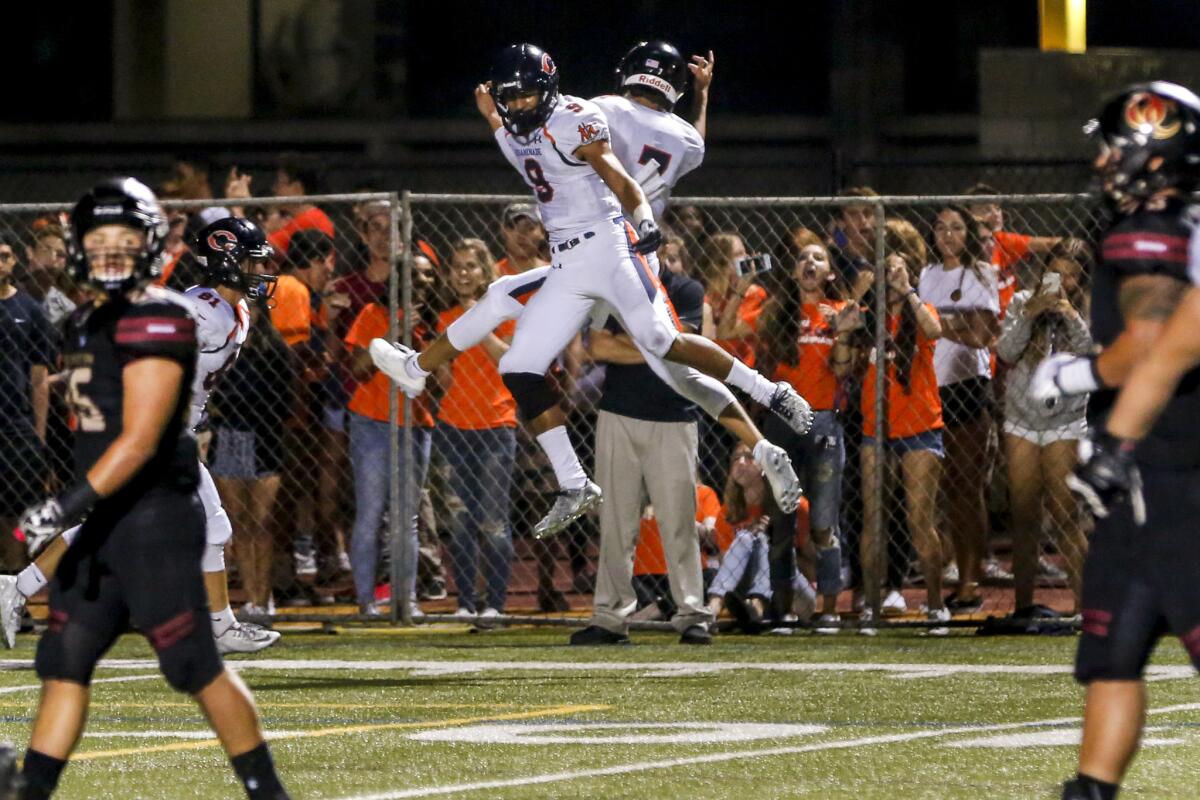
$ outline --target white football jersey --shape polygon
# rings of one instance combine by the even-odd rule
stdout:
[[[650,108],[623,96],[605,95],[592,99],[607,118],[611,131],[611,147],[624,168],[643,187],[656,219],[660,219],[667,205],[670,191],[682,177],[700,165],[705,153],[705,142],[695,127],[672,112]]]
[[[196,428],[202,421],[209,396],[221,376],[233,366],[248,333],[249,309],[245,299],[239,300],[236,308],[219,295],[215,289],[195,286],[183,293],[191,302],[191,312],[196,321],[198,354],[190,408],[189,427]]]
[[[538,201],[543,225],[554,239],[571,231],[594,226],[598,223],[621,215],[622,211],[618,199],[591,166],[575,155],[575,150],[584,145],[610,139],[609,125],[603,112],[592,101],[567,95],[559,95],[549,119],[540,130],[519,139],[501,127],[494,133],[501,150],[533,190]]]

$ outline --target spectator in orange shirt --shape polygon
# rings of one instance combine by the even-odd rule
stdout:
[[[515,321],[507,321],[478,344],[438,370],[438,382],[444,387],[433,444],[450,469],[449,488],[461,499],[464,507],[451,524],[451,552],[460,613],[498,616],[504,609],[513,552],[512,532],[509,522],[510,492],[516,448],[516,403],[502,382],[497,366],[515,329]],[[480,239],[463,239],[452,245],[448,279],[459,303],[439,315],[437,329],[440,334],[477,302],[493,279],[492,256]],[[475,602],[477,561],[481,561],[486,589],[486,607]]]
[[[287,428],[285,482],[297,504],[297,528],[293,542],[296,578],[304,582],[315,581],[318,567],[314,536],[320,537],[327,556],[338,559],[339,567],[345,567],[341,546],[337,544],[337,498],[343,449],[340,417],[344,403],[339,379],[330,366],[339,351],[339,343],[332,341],[328,330],[346,305],[344,296],[325,294],[336,258],[332,239],[318,230],[305,230],[292,237],[283,274],[279,275],[270,315],[272,323],[295,354],[301,367],[295,412]]]
[[[375,595],[379,530],[388,501],[390,481],[404,475],[403,450],[398,475],[393,477],[389,469],[390,436],[389,411],[390,396],[395,395],[398,408],[397,425],[405,425],[404,399],[386,376],[374,368],[368,350],[371,339],[389,336],[389,313],[386,305],[376,302],[364,307],[352,324],[345,340],[349,350],[352,374],[360,383],[350,400],[347,410],[350,446],[350,459],[355,481],[355,514],[350,553],[357,602],[361,613],[373,617],[381,614]],[[418,554],[417,520],[421,489],[425,482],[432,438],[433,418],[423,397],[412,402],[413,482],[408,487],[404,502],[409,516],[402,522],[408,527],[410,555],[400,591],[407,592],[416,611],[415,583]],[[432,265],[424,257],[414,257],[414,276],[431,273]],[[423,343],[427,336],[423,325],[414,328],[414,344]],[[424,282],[413,290],[423,291]]]
[[[295,197],[320,193],[323,189],[321,169],[315,158],[297,153],[285,153],[279,157],[274,181],[271,188],[272,195],[278,197]],[[311,229],[319,230],[331,238],[335,236],[335,227],[324,211],[309,203],[297,203],[289,206],[277,207],[281,215],[276,227],[271,228],[269,240],[277,253],[287,253],[292,236],[299,231]]]
[[[1062,241],[1061,237],[1027,235],[1003,230],[1004,220],[1002,207],[996,202],[968,204],[967,209],[980,224],[990,239],[990,247],[984,247],[991,255],[991,262],[997,270],[1000,310],[1000,317],[1003,318],[1018,288],[1017,266],[1030,255],[1045,256]],[[978,183],[965,190],[964,195],[984,196],[1001,194],[993,187],[984,183]]]
[[[707,592],[707,607],[716,619],[726,607],[734,615],[740,628],[747,633],[759,633],[767,608],[773,601],[773,589],[768,560],[769,545],[767,531],[771,517],[780,513],[748,446],[740,443],[733,450],[721,509],[716,528],[716,544],[723,554],[720,565]],[[807,610],[805,617],[810,616],[814,598],[812,587],[804,577],[793,571],[788,596],[798,595],[800,601],[795,604]],[[787,621],[796,621],[790,603],[781,619]],[[793,547],[797,528],[792,528]]]
[[[711,306],[716,327],[715,340],[719,345],[751,367],[755,364],[755,348],[757,323],[767,297],[767,291],[755,281],[760,277],[752,272],[740,277],[737,262],[747,257],[748,253],[741,236],[732,232],[720,232],[712,235],[708,238],[700,265],[701,280],[705,287],[707,303]]]
[[[883,555],[886,549],[876,525],[877,501],[873,488],[878,470],[892,469],[898,460],[904,489],[908,528],[925,581],[929,619],[938,621],[950,619],[941,594],[942,554],[935,524],[943,451],[941,403],[934,365],[934,347],[942,332],[935,309],[922,302],[912,285],[922,260],[891,225],[887,232],[887,350],[882,357],[886,365],[884,442],[877,441],[875,376],[879,355],[871,349],[867,371],[862,384],[863,442],[860,454],[864,505],[864,527],[860,544],[866,605],[859,620],[865,624],[861,632],[872,636],[876,630],[870,626],[880,602],[885,570]],[[851,304],[838,316],[834,361],[854,359],[854,340],[863,327],[863,315],[859,305]],[[931,628],[930,633],[938,635],[949,633],[946,628]],[[870,347],[870,335],[865,333],[866,347]]]
[[[837,597],[841,589],[841,553],[838,533],[845,454],[844,431],[835,405],[840,380],[850,372],[851,358],[834,361],[835,321],[846,303],[836,298],[830,252],[814,232],[804,229],[791,232],[798,254],[792,271],[781,275],[778,294],[768,303],[760,328],[765,360],[773,367],[772,380],[787,380],[811,405],[815,413],[813,427],[801,437],[789,427],[769,418],[764,425],[765,437],[785,448],[800,476],[808,500],[813,539],[817,554],[817,585],[822,598],[821,621],[837,622]],[[772,589],[782,609],[791,607],[789,595],[795,563],[796,514],[779,514],[771,520]]]
[[[500,232],[505,254],[495,265],[495,273],[497,277],[519,274],[533,268],[549,264],[549,244],[538,212],[534,204],[519,202],[506,206],[502,211]]]

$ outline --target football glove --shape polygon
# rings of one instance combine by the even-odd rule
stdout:
[[[663,241],[663,237],[660,228],[653,219],[646,219],[638,224],[638,240],[633,247],[634,251],[643,255],[656,251]]]
[[[1129,500],[1136,525],[1144,525],[1146,518],[1146,509],[1142,489],[1142,478],[1133,457],[1134,442],[1118,439],[1103,431],[1080,440],[1077,467],[1066,479],[1068,487],[1083,500],[1097,518],[1105,518],[1118,503]]]
[[[18,541],[23,541],[31,558],[36,557],[47,544],[67,527],[64,523],[61,505],[57,499],[49,498],[27,509],[19,519],[18,526],[13,532]]]

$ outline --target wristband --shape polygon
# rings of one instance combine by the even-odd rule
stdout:
[[[654,217],[651,207],[648,202],[642,201],[632,212],[632,218],[635,223],[635,227],[639,229],[642,223],[647,220],[653,221]]]
[[[66,489],[57,496],[56,501],[59,505],[63,521],[69,524],[73,524],[87,513],[98,500],[102,499],[85,478],[75,485]]]

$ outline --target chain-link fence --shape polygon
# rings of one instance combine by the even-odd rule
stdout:
[[[324,606],[342,600],[372,611],[375,600],[389,600],[392,573],[411,561],[407,550],[391,547],[385,521],[400,518],[389,494],[389,453],[396,449],[389,417],[403,410],[393,402],[386,378],[378,377],[364,351],[372,337],[396,337],[400,203],[395,193],[163,203],[170,223],[162,284],[181,292],[204,282],[190,245],[209,223],[233,215],[255,219],[268,234],[276,255],[261,268],[279,276],[270,304],[223,302],[214,291],[194,290],[194,302],[212,306],[212,323],[198,326],[201,354],[194,391],[209,396],[205,414],[194,413],[202,457],[235,532],[226,560],[234,601],[251,617],[266,616],[280,606]],[[72,445],[78,422],[72,403],[70,374],[60,370],[59,345],[72,313],[95,297],[71,278],[63,227],[68,204],[0,205],[0,266],[18,292],[4,301],[0,319],[6,404],[2,420],[5,502],[1,513],[10,524],[25,506],[75,480]],[[4,569],[15,571],[26,564],[24,553],[11,537],[0,537]],[[358,417],[365,435],[356,437],[348,420]],[[245,336],[240,348],[229,343]]]
[[[255,616],[282,606],[341,602],[370,614],[390,603],[391,619],[461,617],[485,625],[528,619],[563,624],[589,615],[595,594],[634,623],[699,620],[708,612],[727,613],[742,627],[807,624],[830,632],[853,623],[864,606],[883,618],[938,627],[947,606],[961,624],[1020,608],[1023,620],[1073,614],[1087,523],[1063,483],[1084,427],[1082,400],[1037,407],[1024,397],[1033,365],[1052,350],[1088,351],[1086,298],[1100,210],[1083,196],[679,199],[667,212],[661,268],[700,282],[704,300],[681,279],[666,284],[682,320],[769,377],[791,383],[818,410],[814,431],[801,437],[762,406],[739,394],[761,432],[787,450],[807,495],[796,515],[781,514],[751,456],[746,431],[679,406],[615,349],[619,329],[598,318],[556,359],[551,371],[580,461],[605,492],[607,503],[546,541],[531,535],[555,499],[556,475],[538,442],[523,430],[497,367],[526,299],[521,276],[550,262],[549,242],[527,197],[379,194],[243,200],[240,212],[259,218],[278,246],[282,278],[270,309],[251,308],[242,356],[215,380],[204,433],[205,459],[236,531],[228,560],[233,597]],[[11,301],[0,320],[9,401],[4,428],[6,516],[72,480],[72,414],[53,346],[33,347]],[[89,296],[66,275],[59,205],[0,206],[0,260],[11,246],[13,282],[52,329]],[[403,402],[366,356],[371,337],[402,338],[421,350],[480,302],[489,282],[504,275],[511,290],[494,332],[433,372],[421,397]],[[168,286],[184,289],[198,281],[187,238],[235,202],[166,203],[172,221]],[[5,568],[19,570],[24,554],[6,544]]]
[[[530,536],[556,489],[553,472],[537,443],[521,432],[494,365],[502,346],[486,342],[439,375],[428,488],[454,573],[444,611],[565,614],[590,611],[597,574],[602,585],[623,556],[600,538],[619,539],[633,554],[634,620],[688,619],[694,604],[729,612],[747,628],[790,616],[833,631],[864,606],[887,619],[917,620],[935,628],[947,609],[958,621],[1010,613],[1034,620],[1073,615],[1086,521],[1063,483],[1085,428],[1083,399],[1037,408],[1024,397],[1033,365],[1052,350],[1090,350],[1085,303],[1100,210],[1080,194],[982,197],[736,198],[676,200],[666,216],[669,239],[658,254],[664,269],[684,273],[704,285],[704,307],[696,328],[773,380],[788,380],[819,411],[813,432],[803,437],[742,395],[764,434],[787,449],[808,496],[795,516],[778,513],[758,471],[739,468],[748,453],[737,437],[709,417],[698,416],[695,496],[655,511],[649,476],[637,501],[610,468],[616,393],[602,333],[586,327],[551,369],[565,397],[570,435],[586,469],[623,508],[582,520],[546,543]],[[409,200],[414,241],[432,248],[458,271],[495,264],[470,281],[449,276],[448,290],[424,305],[449,309],[427,324],[429,337],[475,303],[491,276],[550,264],[550,253],[525,197],[412,195]],[[689,536],[705,574],[702,590],[666,574],[679,557],[678,535]],[[651,452],[620,451],[622,470],[639,476],[666,469]],[[457,423],[465,406],[479,412],[465,433]],[[694,509],[697,517],[680,535],[679,508]],[[875,370],[876,353],[884,353],[888,370]],[[512,335],[507,321],[497,341]]]

